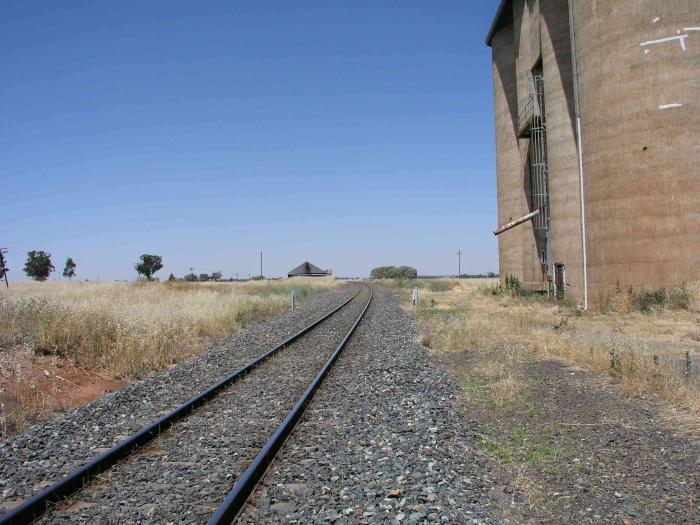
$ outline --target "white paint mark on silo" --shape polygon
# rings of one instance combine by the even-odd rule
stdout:
[[[670,104],[665,104],[659,105],[659,110],[674,108],[682,107],[682,104],[678,103],[668,103]]]
[[[678,40],[680,41],[681,48],[685,51],[687,49],[685,44],[685,40],[688,36],[687,34],[684,34],[676,36],[661,38],[662,39],[651,40],[640,43],[640,46],[645,46],[652,45]]]
[[[649,49],[645,49],[644,52],[645,55],[650,53],[650,50]]]
[[[652,21],[652,23],[657,23],[660,19],[660,17],[659,16],[655,17]]]
[[[700,26],[696,26],[698,27],[687,27],[683,28],[683,31],[700,31]]]

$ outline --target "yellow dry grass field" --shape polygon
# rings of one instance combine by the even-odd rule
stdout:
[[[332,286],[336,281],[329,279],[300,281],[288,279],[284,281],[254,281],[243,283],[99,283],[77,282],[14,283],[9,290],[0,294],[0,345],[28,344],[38,353],[55,354],[72,359],[86,367],[103,369],[115,377],[136,378],[154,370],[159,370],[199,352],[210,340],[238,330],[248,322],[270,317],[290,310],[290,289],[296,288],[298,298],[303,299],[315,290]]]
[[[300,302],[317,291],[335,286],[334,278],[309,279],[297,278],[279,281],[262,281],[214,283],[157,282],[149,283],[46,282],[42,283],[25,282],[11,283],[10,290],[0,290],[0,370],[1,402],[22,407],[37,414],[52,405],[51,392],[41,392],[42,369],[37,379],[36,367],[47,367],[57,360],[67,364],[60,376],[45,369],[45,376],[56,375],[68,385],[67,368],[89,371],[107,379],[133,380],[163,369],[199,353],[218,339],[239,329],[250,322],[267,318],[289,311],[291,289],[295,290]]]
[[[656,308],[644,314],[627,306],[586,313],[573,306],[564,306],[536,298],[515,297],[508,294],[493,295],[492,288],[499,283],[496,279],[465,280],[442,280],[443,284],[419,282],[420,298],[416,314],[419,324],[419,338],[421,343],[439,352],[478,351],[478,359],[469,362],[477,368],[471,372],[487,381],[493,404],[505,404],[517,397],[522,381],[518,364],[537,356],[558,358],[570,364],[608,376],[625,391],[634,395],[655,395],[664,401],[681,420],[697,428],[700,420],[700,343],[697,336],[700,320],[697,286],[689,288],[693,296],[690,309]],[[404,283],[388,283],[399,293],[405,305],[411,304],[409,286]]]

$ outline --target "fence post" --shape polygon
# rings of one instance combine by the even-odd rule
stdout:
[[[291,292],[291,310],[294,311],[295,309],[295,304],[296,294],[294,289],[292,289]]]

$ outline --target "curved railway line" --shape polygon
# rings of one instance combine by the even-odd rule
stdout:
[[[305,409],[340,355],[367,311],[372,300],[374,290],[363,283],[350,298],[258,357],[156,420],[26,500],[0,517],[0,525],[32,523],[36,521],[47,522],[54,507],[82,490],[89,488],[93,481],[114,467],[134,463],[137,471],[142,469],[141,461],[148,463],[146,445],[180,431],[182,435],[172,436],[170,446],[180,454],[185,453],[187,439],[195,439],[188,427],[186,418],[197,413],[197,409],[207,407],[215,413],[201,415],[205,420],[220,419],[225,424],[231,420],[231,406],[239,410],[235,421],[242,424],[238,434],[249,433],[242,410],[250,410],[248,417],[265,420],[277,427],[258,450],[248,445],[240,454],[234,453],[237,462],[245,465],[232,488],[209,519],[208,524],[215,525],[233,523],[272,461],[301,418]],[[273,377],[257,385],[252,381],[248,388],[259,388],[260,414],[255,414],[259,399],[255,396],[249,406],[223,405],[211,408],[213,399],[237,398],[233,385],[243,387],[245,378],[268,374]],[[295,383],[292,389],[275,379],[286,375]],[[265,385],[280,383],[278,392],[269,392],[265,400]],[[222,429],[236,435],[235,424],[230,430],[226,425]],[[302,388],[303,392],[299,397],[293,392]],[[266,407],[274,407],[272,411],[265,413]],[[283,418],[277,417],[281,411],[286,414]],[[330,334],[323,334],[323,328],[327,328]],[[288,403],[295,399],[291,410]]]

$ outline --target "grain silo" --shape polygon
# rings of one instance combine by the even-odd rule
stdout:
[[[546,289],[558,262],[566,265],[567,294],[581,303],[602,304],[619,283],[625,289],[671,287],[700,280],[700,132],[700,3],[695,0],[502,0],[486,40],[492,49],[496,130],[500,273],[516,275],[531,288]]]

